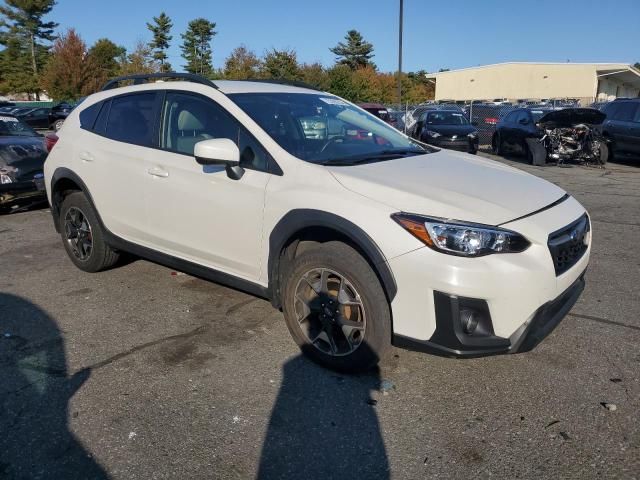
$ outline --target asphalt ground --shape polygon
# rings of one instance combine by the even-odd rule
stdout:
[[[91,275],[77,270],[67,258],[46,208],[0,216],[0,478],[309,478],[395,478],[638,478],[640,474],[640,247],[640,166],[611,164],[606,169],[525,166],[520,160],[504,161],[561,185],[587,207],[593,220],[593,251],[584,294],[559,327],[535,350],[526,354],[466,360],[447,359],[397,349],[380,370],[364,376],[346,376],[327,371],[302,358],[279,313],[266,301],[141,260],[132,259],[113,270]]]

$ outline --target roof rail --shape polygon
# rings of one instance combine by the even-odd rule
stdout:
[[[154,80],[175,79],[192,82],[212,87],[217,89],[218,87],[210,80],[200,75],[188,73],[167,72],[165,73],[135,74],[122,76],[111,79],[102,87],[102,91],[113,89],[118,87],[121,82],[129,81],[133,80],[133,85],[139,85]]]
[[[312,90],[320,91],[320,89],[309,84],[305,82],[295,80],[279,79],[247,79],[243,81],[266,83],[278,84],[304,88]]]

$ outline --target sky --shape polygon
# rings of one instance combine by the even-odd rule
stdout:
[[[403,71],[450,69],[510,61],[570,62],[619,62],[632,63],[640,61],[640,0],[510,0],[459,0],[455,1],[404,0]],[[168,58],[175,70],[181,71],[185,61],[180,56],[181,35],[191,18],[204,17],[217,24],[213,45],[213,63],[216,68],[223,66],[225,57],[236,47],[243,44],[260,55],[270,49],[295,49],[301,62],[318,62],[330,67],[336,57],[328,50],[341,41],[349,28],[359,30],[374,47],[374,61],[382,72],[397,70],[398,36],[398,0],[325,0],[319,1],[295,0],[237,0],[233,1],[199,0],[59,0],[49,18],[59,23],[59,32],[74,27],[89,46],[98,38],[106,37],[130,50],[138,40],[150,41],[151,35],[145,24],[164,10],[173,20],[173,39]]]

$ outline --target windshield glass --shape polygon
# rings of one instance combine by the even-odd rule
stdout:
[[[283,148],[291,154],[303,160],[316,163],[351,164],[358,162],[386,160],[411,155],[429,153],[436,150],[415,142],[373,115],[362,110],[337,97],[328,94],[286,93],[241,93],[228,96],[255,121]]]
[[[468,122],[464,114],[456,112],[444,111],[436,111],[427,113],[427,124],[432,125],[467,125]]]
[[[0,116],[0,136],[37,136],[37,133],[30,127],[16,118],[7,116]]]

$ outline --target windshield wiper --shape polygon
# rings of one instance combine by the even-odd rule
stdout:
[[[377,161],[388,160],[423,154],[429,152],[410,149],[399,149],[395,150],[383,150],[378,152],[331,159],[322,162],[322,165],[353,165]]]

